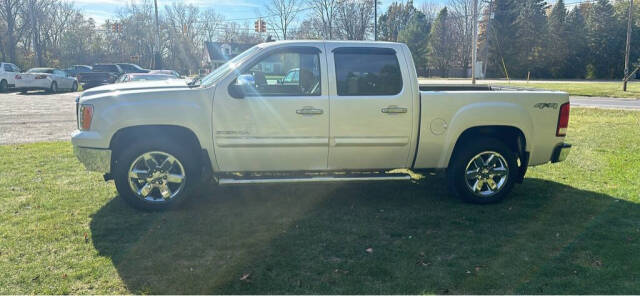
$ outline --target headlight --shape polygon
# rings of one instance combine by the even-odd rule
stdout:
[[[78,126],[79,130],[84,131],[86,131],[90,129],[92,121],[93,113],[93,105],[83,104],[79,106],[78,113]]]

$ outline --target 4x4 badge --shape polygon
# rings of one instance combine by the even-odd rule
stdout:
[[[535,105],[534,106],[534,107],[539,109],[542,110],[546,108],[558,109],[558,104],[556,103],[539,103]]]

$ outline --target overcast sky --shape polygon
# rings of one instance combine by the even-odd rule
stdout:
[[[264,15],[264,4],[266,0],[183,0],[183,2],[193,4],[203,8],[207,8],[211,7],[215,9],[227,19],[239,19],[252,18]],[[68,0],[74,3],[79,8],[87,15],[94,18],[99,24],[104,22],[105,20],[114,18],[119,9],[122,9],[126,4],[132,1],[139,4],[143,0]],[[442,5],[446,4],[449,0],[414,0],[414,6],[419,7],[425,2],[430,2]],[[165,6],[177,0],[157,0],[162,12]],[[395,0],[381,0],[382,4],[379,10],[384,11],[388,5]],[[565,0],[566,3],[580,2],[585,0]],[[554,3],[554,0],[547,2]]]

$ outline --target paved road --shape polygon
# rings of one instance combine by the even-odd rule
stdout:
[[[75,99],[80,93],[49,94],[38,92],[34,92],[26,95],[15,93],[0,93],[0,145],[4,144],[23,143],[44,141],[69,140],[71,133],[76,129],[75,114]],[[640,100],[582,97],[571,97],[572,105],[576,107],[585,107],[632,110],[640,110]]]
[[[599,97],[589,97],[571,96],[571,103],[572,107],[588,107],[592,108],[613,109],[636,110],[640,110],[640,100],[628,99],[622,99]]]
[[[0,93],[0,144],[24,143],[31,142],[62,140],[70,140],[70,134],[76,129],[75,117],[75,99],[80,93],[71,93],[49,94],[34,91],[27,94],[11,93]]]

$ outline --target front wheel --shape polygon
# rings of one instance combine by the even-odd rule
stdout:
[[[168,141],[155,141],[151,143],[139,142],[127,147],[118,158],[114,171],[115,184],[120,196],[131,205],[141,210],[165,210],[176,206],[184,201],[197,183],[199,172],[197,164],[189,150]]]
[[[447,172],[450,191],[465,201],[480,204],[496,203],[504,199],[512,189],[517,178],[518,171],[517,160],[517,155],[507,146],[498,139],[488,138],[483,139],[471,139],[464,142],[459,149],[456,150],[450,166]]]
[[[78,86],[77,82],[73,82],[71,90],[71,92],[77,92],[78,90]]]
[[[57,93],[58,91],[58,87],[56,82],[52,82],[51,86],[50,87],[50,93]]]
[[[0,83],[0,93],[3,93],[8,90],[8,84],[6,80],[1,80]]]

